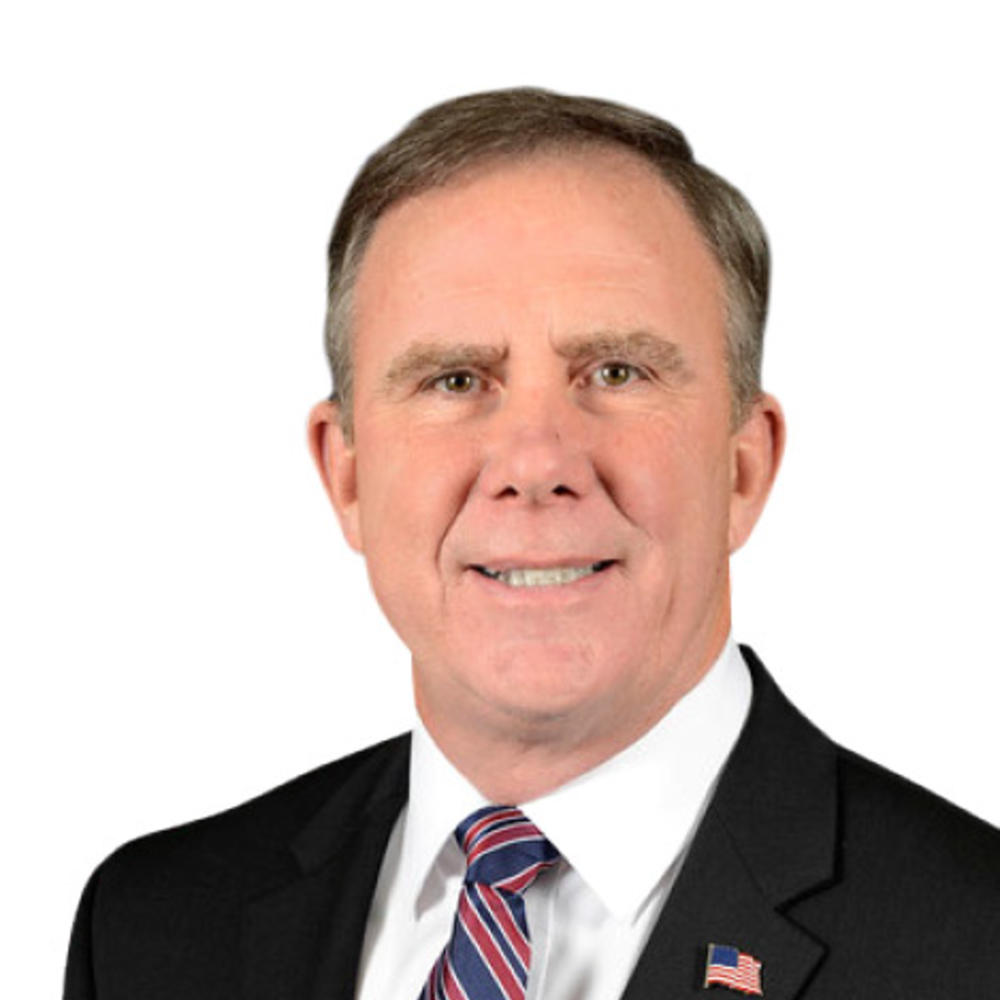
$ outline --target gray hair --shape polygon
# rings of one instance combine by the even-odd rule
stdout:
[[[494,160],[522,158],[541,151],[576,151],[592,147],[626,148],[643,159],[681,196],[719,265],[725,286],[727,355],[734,427],[741,423],[760,394],[761,363],[768,296],[770,261],[766,235],[760,220],[744,196],[728,182],[695,161],[684,134],[669,123],[645,112],[604,100],[563,95],[536,88],[515,88],[464,96],[438,104],[420,114],[365,162],[345,197],[333,229],[328,250],[328,306],[324,340],[333,380],[332,400],[339,402],[341,424],[350,439],[353,425],[352,303],[356,280],[365,250],[381,215],[397,202],[448,183],[465,169]]]

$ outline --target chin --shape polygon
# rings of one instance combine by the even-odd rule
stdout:
[[[540,644],[514,644],[496,653],[480,666],[487,672],[477,685],[488,700],[521,718],[551,719],[571,715],[616,686],[616,677],[620,676],[606,653],[575,643],[559,642]]]

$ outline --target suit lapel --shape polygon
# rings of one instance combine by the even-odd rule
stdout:
[[[825,945],[784,915],[794,902],[821,890],[834,879],[837,822],[835,752],[832,744],[788,703],[751,650],[743,649],[754,680],[754,697],[747,723],[719,781],[718,788],[692,843],[677,882],[631,978],[622,1000],[649,1000],[703,994],[707,944],[731,945],[763,962],[762,987],[766,1000],[790,1000],[799,994],[825,955]]]
[[[718,819],[706,817],[672,894],[629,983],[622,1000],[648,1000],[703,995],[707,945],[711,943],[732,945],[762,961],[762,986],[766,1000],[787,1000],[795,996],[824,953],[824,948],[778,914],[757,885]]]
[[[368,911],[388,838],[407,796],[409,740],[405,738],[393,742],[363,764],[331,798],[295,839],[291,847],[298,869],[296,876],[248,903],[244,911],[243,932],[244,998],[252,1000],[353,1000]]]

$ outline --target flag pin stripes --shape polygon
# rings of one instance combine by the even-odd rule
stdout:
[[[704,988],[720,986],[749,995],[763,996],[761,981],[762,962],[731,945],[708,944]]]

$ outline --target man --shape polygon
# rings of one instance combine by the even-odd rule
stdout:
[[[786,702],[754,654],[731,641],[727,558],[751,533],[777,471],[785,429],[779,404],[758,385],[768,270],[766,238],[739,192],[695,162],[682,135],[661,120],[605,102],[520,90],[467,97],[429,110],[368,161],[347,196],[330,243],[328,346],[336,393],[310,415],[310,445],[347,540],[365,556],[376,598],[412,653],[417,731],[322,768],[228,813],[128,844],[97,869],[80,905],[67,976],[68,998],[183,997],[542,1000],[687,996],[709,989],[786,998],[986,996],[995,991],[989,953],[1000,940],[1000,833],[827,741]]]

